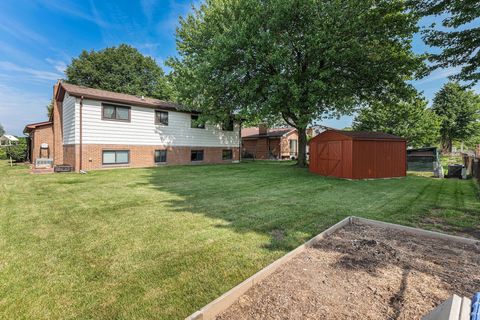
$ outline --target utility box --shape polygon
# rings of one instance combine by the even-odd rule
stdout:
[[[68,172],[72,172],[73,169],[72,166],[68,165],[59,165],[54,167],[54,172],[61,173]]]

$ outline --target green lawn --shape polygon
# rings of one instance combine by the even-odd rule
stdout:
[[[346,216],[353,215],[427,228],[439,228],[448,232],[479,236],[480,226],[480,205],[477,188],[473,181],[443,180],[413,176],[401,179],[360,181],[337,180],[313,175],[288,163],[257,162],[232,165],[165,167],[149,169],[132,169],[91,172],[87,174],[30,175],[24,166],[9,168],[5,162],[0,162],[0,318],[21,319],[176,319],[185,317],[282,255]]]

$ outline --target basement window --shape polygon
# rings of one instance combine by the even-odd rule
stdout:
[[[203,161],[204,157],[204,151],[202,150],[192,150],[191,153],[191,160],[192,162],[199,161]]]
[[[103,165],[124,164],[129,164],[129,151],[127,150],[104,150],[103,152],[102,161]]]
[[[167,150],[155,150],[155,163],[163,163],[167,162]]]
[[[232,150],[226,149],[222,151],[222,160],[232,160],[233,158],[233,154]]]

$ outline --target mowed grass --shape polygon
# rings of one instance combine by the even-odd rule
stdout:
[[[30,175],[25,167],[9,168],[5,162],[0,162],[0,318],[17,319],[180,319],[209,302],[274,260],[346,216],[354,215],[408,225],[441,229],[448,232],[477,236],[480,229],[480,204],[476,185],[471,181],[410,176],[403,179],[351,181],[320,177],[286,163],[259,162],[231,165],[166,167],[146,169],[128,169],[92,172],[85,174]]]

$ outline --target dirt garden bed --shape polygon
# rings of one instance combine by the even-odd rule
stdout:
[[[254,285],[242,295],[227,309],[217,315],[216,319],[407,319],[419,319],[452,295],[469,296],[480,289],[480,248],[478,243],[471,243],[433,236],[413,234],[412,232],[363,224],[353,224],[349,223],[320,241],[316,241],[277,269],[276,271]]]

